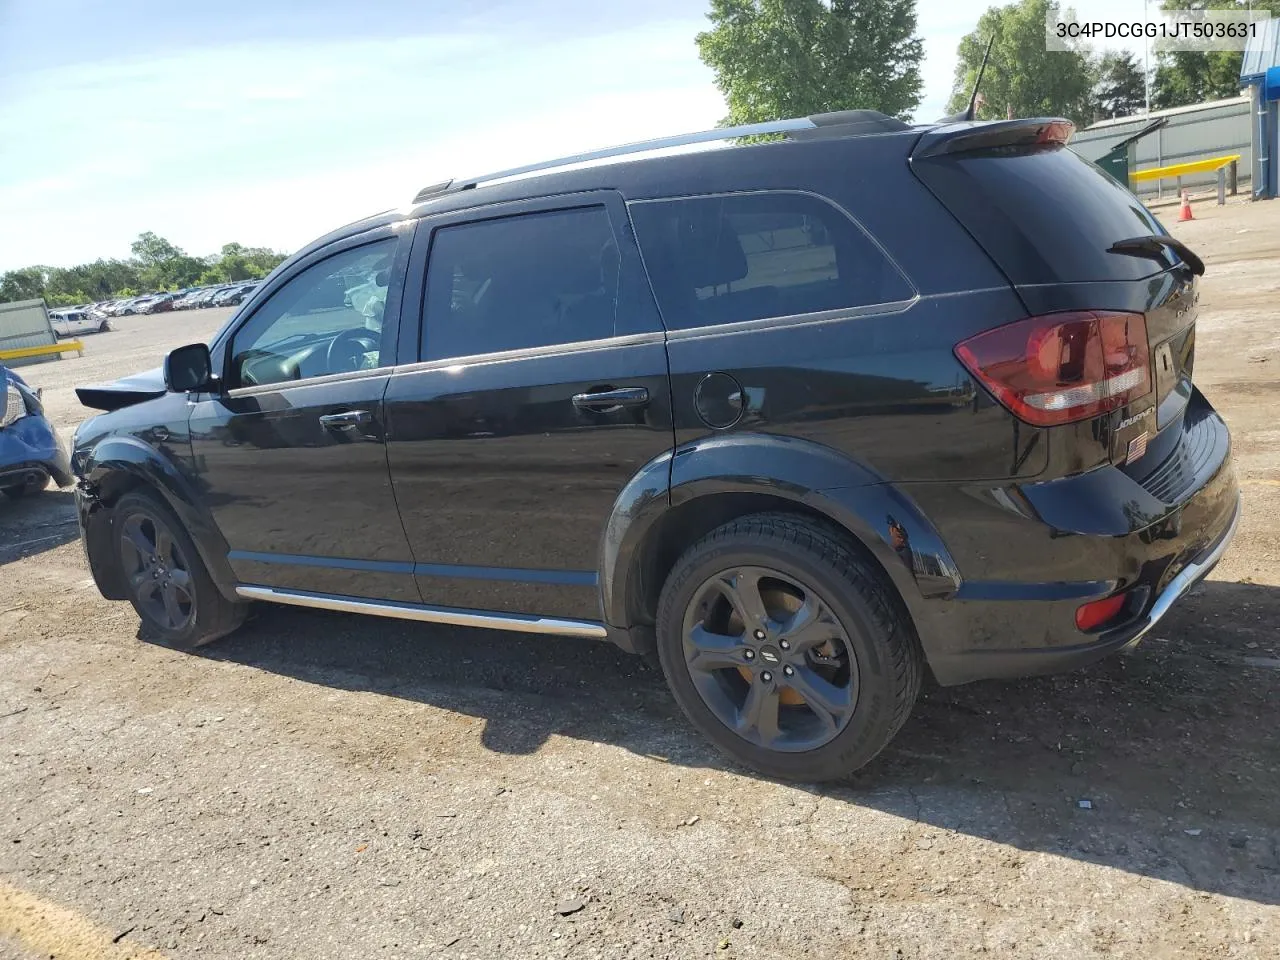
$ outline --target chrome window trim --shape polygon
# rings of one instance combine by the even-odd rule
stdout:
[[[295,380],[280,381],[275,383],[236,388],[228,391],[223,395],[229,398],[251,397],[286,390],[368,379],[375,377],[388,377],[395,368],[389,365],[380,367],[343,372]]]
[[[592,340],[514,349],[510,350],[430,360],[398,365],[391,369],[392,376],[436,370],[446,370],[452,367],[467,367],[485,364],[502,363],[527,359],[593,352],[624,347],[663,343],[667,335],[661,330]]]
[[[669,331],[666,339],[674,341],[750,332],[758,330],[828,323],[867,316],[886,315],[905,312],[923,299],[918,295],[910,299],[880,303],[872,305],[793,315],[787,315],[685,328]]]

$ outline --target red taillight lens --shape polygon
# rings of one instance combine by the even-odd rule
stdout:
[[[1089,602],[1079,607],[1075,614],[1075,621],[1078,629],[1082,631],[1088,631],[1108,622],[1118,615],[1125,604],[1126,594],[1118,594],[1103,599]]]
[[[1050,426],[1090,418],[1128,404],[1150,392],[1149,356],[1145,317],[1139,313],[1089,311],[1064,313],[1032,317],[979,334],[960,343],[954,350],[963,364],[1015,415],[1033,425]]]

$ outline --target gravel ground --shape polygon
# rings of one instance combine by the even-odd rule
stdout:
[[[927,690],[908,725],[881,758],[849,782],[819,789],[773,783],[727,764],[687,727],[653,671],[605,646],[264,607],[241,633],[192,656],[138,642],[132,609],[99,598],[80,556],[69,493],[50,490],[32,502],[0,504],[0,940],[0,957],[118,958],[858,957],[1274,957],[1280,937],[1280,748],[1277,738],[1280,434],[1273,417],[1280,352],[1280,203],[1201,207],[1175,231],[1206,258],[1196,380],[1232,424],[1246,510],[1240,535],[1224,561],[1135,654],[1062,677]],[[119,331],[86,339],[86,357],[26,368],[65,434],[81,416],[70,387],[157,365],[165,349],[210,334],[223,312],[122,319]]]

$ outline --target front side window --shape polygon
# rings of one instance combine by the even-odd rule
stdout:
[[[907,300],[913,295],[910,285],[879,248],[843,213],[815,195],[775,192],[635,202],[628,208],[667,328],[680,329],[775,317],[800,315]]]
[[[380,366],[381,333],[397,240],[388,239],[339,252],[303,270],[270,296],[232,340],[232,386],[258,386]]]
[[[439,228],[433,237],[426,283],[424,354],[427,359],[440,359],[613,337],[618,303],[619,254],[607,211],[601,206],[526,215]]]

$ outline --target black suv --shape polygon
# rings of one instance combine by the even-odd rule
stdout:
[[[253,600],[443,623],[604,639],[656,658],[688,719],[728,754],[770,775],[811,780],[840,776],[870,761],[906,721],[927,667],[942,685],[1068,669],[1134,645],[1222,555],[1238,522],[1239,500],[1226,425],[1191,382],[1199,262],[1126,189],[1064,147],[1073,129],[1061,119],[916,126],[858,111],[645,143],[426,188],[411,207],[354,223],[308,246],[264,280],[212,342],[174,350],[160,372],[79,392],[85,404],[110,411],[82,424],[74,440],[80,523],[93,574],[104,597],[131,600],[152,637],[193,646],[235,630]],[[655,156],[646,149],[736,137],[726,148]],[[577,162],[626,155],[630,161],[591,166]]]

